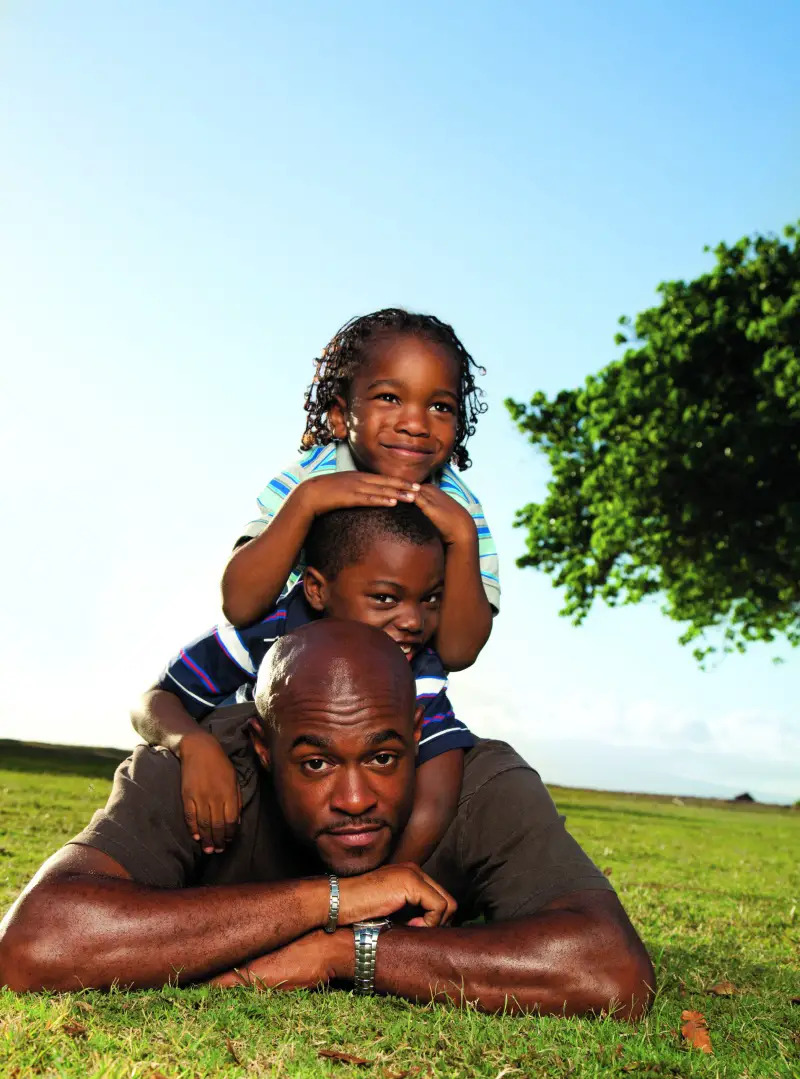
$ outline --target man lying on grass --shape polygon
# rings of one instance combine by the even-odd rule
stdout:
[[[509,1009],[578,1014],[618,1008],[620,1016],[638,1017],[650,1001],[654,976],[646,952],[609,884],[566,831],[537,774],[504,743],[480,740],[466,755],[461,797],[454,821],[426,866],[385,864],[402,833],[414,800],[414,750],[420,731],[413,676],[404,654],[386,634],[362,624],[325,619],[305,626],[276,642],[261,667],[256,692],[257,714],[245,735],[239,716],[218,717],[218,732],[243,780],[241,821],[237,836],[222,855],[206,855],[185,829],[178,762],[167,752],[141,747],[119,768],[109,802],[87,829],[47,861],[4,920],[0,940],[0,981],[17,990],[158,986],[171,981],[299,987],[331,982],[427,1001],[438,996],[474,1001],[486,1011]],[[488,924],[454,927],[482,913]]]

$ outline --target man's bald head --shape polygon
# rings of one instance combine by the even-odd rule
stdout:
[[[282,707],[296,702],[297,696],[306,697],[311,687],[316,699],[323,698],[334,713],[356,701],[368,702],[371,698],[389,695],[399,703],[411,722],[414,714],[415,696],[414,680],[408,661],[399,647],[386,633],[358,622],[324,619],[306,625],[276,640],[259,669],[255,697],[257,709],[266,731],[280,729]]]
[[[313,850],[321,863],[330,871],[344,876],[370,871],[387,860],[412,811],[415,778],[415,750],[421,727],[421,710],[416,708],[415,680],[403,651],[385,632],[358,622],[325,618],[284,636],[273,645],[260,669],[256,689],[256,704],[261,722],[261,734],[253,731],[253,743],[263,765],[269,769],[273,789],[285,820],[299,845]]]

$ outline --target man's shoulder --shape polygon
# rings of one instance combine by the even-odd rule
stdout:
[[[465,755],[462,789],[460,802],[466,801],[497,777],[515,769],[523,769],[541,783],[538,775],[522,756],[507,743],[500,740],[477,738],[474,746]]]

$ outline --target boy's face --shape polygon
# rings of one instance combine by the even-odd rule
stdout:
[[[328,579],[311,566],[306,570],[304,585],[307,598],[313,608],[331,617],[362,622],[384,631],[398,643],[409,660],[432,638],[438,626],[440,604],[444,578],[444,554],[441,542],[436,540],[421,546],[387,535],[376,538],[358,562],[344,567],[334,579]]]
[[[352,380],[348,402],[341,398],[330,410],[329,421],[335,438],[347,441],[359,469],[421,483],[450,459],[456,439],[461,369],[456,359],[446,347],[414,336],[402,335],[386,337],[375,342],[370,358]]]

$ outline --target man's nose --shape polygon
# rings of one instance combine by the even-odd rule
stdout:
[[[429,414],[427,408],[410,402],[406,402],[400,412],[396,426],[398,430],[416,437],[427,437],[429,433]]]
[[[377,800],[376,796],[371,787],[365,769],[358,765],[354,765],[350,767],[343,767],[339,769],[332,792],[330,805],[332,809],[353,816],[359,816],[367,813],[375,807]]]

